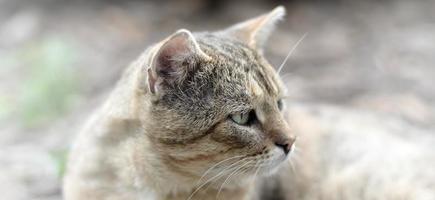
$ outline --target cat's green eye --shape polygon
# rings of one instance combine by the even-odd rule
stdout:
[[[249,114],[247,113],[238,113],[240,114],[236,114],[230,115],[231,120],[238,124],[243,125],[247,124],[247,123],[249,120]]]
[[[243,113],[233,114],[228,117],[234,122],[240,125],[248,125],[252,123],[255,119],[255,115],[254,111],[249,111],[251,112]]]

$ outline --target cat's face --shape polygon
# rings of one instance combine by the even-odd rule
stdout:
[[[239,25],[224,32],[193,34],[184,30],[179,31],[161,43],[154,53],[152,68],[148,69],[148,81],[149,91],[152,101],[149,111],[148,119],[144,119],[145,127],[150,134],[148,136],[157,155],[168,168],[179,174],[197,180],[204,175],[208,179],[215,177],[213,182],[222,182],[228,177],[244,177],[271,172],[287,159],[294,144],[294,139],[291,135],[288,125],[283,116],[283,101],[284,89],[280,79],[274,69],[263,57],[257,46],[259,41],[244,40],[239,37],[246,28]],[[277,10],[268,15],[262,16],[255,20],[276,20]],[[269,23],[275,23],[266,21],[257,28],[262,28]],[[260,36],[248,35],[254,39]],[[251,19],[251,23],[259,23]]]

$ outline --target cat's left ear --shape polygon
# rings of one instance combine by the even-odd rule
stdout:
[[[228,35],[241,41],[249,46],[258,50],[262,49],[272,31],[275,29],[275,24],[284,17],[285,13],[285,9],[283,6],[279,6],[268,13],[252,19],[236,24],[227,29],[223,33]]]
[[[154,48],[151,60],[151,65],[147,72],[148,72],[148,86],[151,93],[155,94],[163,90],[165,85],[171,84],[175,84],[182,81],[188,71],[193,69],[195,67],[195,63],[209,60],[212,59],[200,49],[199,45],[191,32],[182,28],[164,40]]]

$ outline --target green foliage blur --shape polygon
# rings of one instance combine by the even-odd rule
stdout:
[[[65,173],[67,160],[68,154],[68,150],[59,150],[55,151],[51,151],[50,153],[51,158],[52,157],[55,167],[57,171],[57,175],[59,179],[62,179]]]
[[[77,54],[77,50],[67,40],[59,38],[48,38],[29,45],[12,55],[12,61],[19,61],[26,70],[25,77],[20,85],[16,101],[11,112],[16,114],[24,127],[36,127],[52,120],[66,112],[73,101],[78,87],[77,75],[73,68],[73,64]]]

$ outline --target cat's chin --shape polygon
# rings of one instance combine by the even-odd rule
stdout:
[[[289,157],[292,152],[288,153],[290,154],[286,154],[279,148],[275,148],[269,153],[271,154],[270,158],[264,161],[265,164],[261,167],[260,167],[258,171],[258,175],[264,176],[268,176],[273,174],[277,172],[281,166],[285,165],[287,161],[288,163],[289,161]]]

